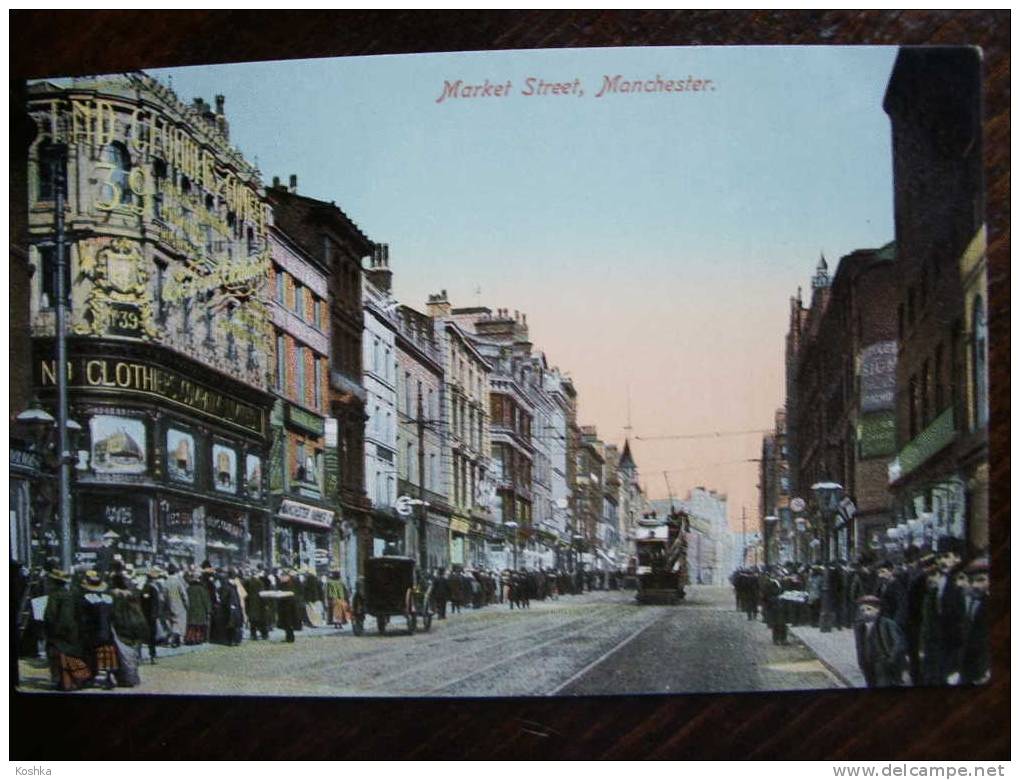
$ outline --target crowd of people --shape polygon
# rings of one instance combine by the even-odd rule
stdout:
[[[352,595],[339,569],[332,568],[323,576],[310,567],[270,568],[259,564],[237,567],[214,567],[209,561],[183,566],[171,564],[137,568],[115,557],[105,571],[80,567],[72,572],[61,571],[53,560],[33,577],[23,568],[16,571],[15,588],[26,600],[45,601],[45,609],[24,627],[23,644],[30,646],[28,655],[37,655],[44,646],[53,688],[67,692],[87,687],[135,686],[140,682],[139,663],[156,664],[162,647],[208,644],[239,646],[246,637],[251,641],[267,641],[273,628],[283,631],[283,642],[295,642],[295,633],[309,626],[342,628],[353,620]],[[457,566],[435,570],[426,584],[435,617],[442,620],[465,609],[477,609],[492,605],[508,605],[510,609],[528,609],[533,602],[596,589],[621,587],[622,577],[593,572],[531,569],[497,571]]]
[[[853,632],[858,665],[869,687],[980,684],[988,681],[990,674],[987,603],[990,581],[987,557],[979,556],[965,562],[965,546],[962,540],[947,536],[938,539],[935,550],[927,553],[915,547],[908,550],[902,561],[878,560],[865,556],[853,563],[842,561],[827,565],[792,564],[739,568],[731,577],[738,609],[750,620],[761,618],[770,627],[774,644],[788,643],[788,626],[809,625]]]
[[[41,619],[28,622],[25,639],[31,644],[44,643],[53,687],[66,692],[88,686],[108,687],[138,685],[138,663],[146,657],[155,665],[159,648],[210,643],[231,646],[239,645],[247,632],[252,641],[268,640],[271,629],[282,629],[285,642],[293,642],[295,633],[305,627],[342,626],[351,620],[350,595],[338,568],[321,577],[312,568],[214,567],[208,562],[182,567],[171,564],[140,569],[115,559],[106,572],[83,568],[67,573],[51,562],[34,579],[21,575],[21,593],[46,603]]]

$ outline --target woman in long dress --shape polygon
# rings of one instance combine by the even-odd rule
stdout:
[[[176,565],[172,563],[167,568],[168,576],[164,582],[164,591],[168,620],[169,641],[171,647],[179,646],[187,630],[188,604],[188,596],[187,587]]]
[[[96,571],[91,570],[86,573],[81,585],[82,592],[79,630],[83,645],[89,657],[95,679],[105,678],[102,683],[105,688],[111,689],[116,686],[112,676],[119,668],[117,652],[113,634],[113,618],[114,600],[110,594],[106,593],[107,585]]]
[[[185,644],[192,645],[204,643],[207,638],[211,608],[211,603],[206,585],[199,576],[192,576],[189,581],[188,592],[187,626],[185,638]]]
[[[71,691],[83,687],[93,676],[80,643],[76,607],[77,594],[69,590],[70,576],[55,568],[49,572],[51,586],[44,615],[47,645],[47,655],[50,665],[51,680],[56,690]]]
[[[350,618],[350,610],[348,594],[339,569],[330,570],[329,576],[326,581],[326,596],[329,624],[340,627],[344,626]]]

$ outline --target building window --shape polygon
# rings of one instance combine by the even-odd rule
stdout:
[[[117,141],[106,146],[103,151],[103,160],[110,169],[108,182],[102,197],[108,207],[113,208],[132,205],[134,198],[130,183],[131,164],[129,155],[125,146]]]
[[[972,378],[974,405],[974,413],[975,427],[979,428],[988,425],[988,389],[987,366],[987,324],[982,297],[975,297],[972,318],[972,330],[973,374]]]
[[[41,295],[40,302],[40,308],[51,308],[55,306],[57,301],[56,290],[56,247],[52,245],[36,247],[39,254],[39,268],[41,273],[40,284]],[[66,301],[70,294],[70,259],[67,245],[65,243],[64,286]]]
[[[66,167],[66,162],[62,153],[59,148],[48,142],[43,142],[38,149],[37,183],[38,199],[44,201],[50,201],[55,199],[55,180],[57,172],[62,169],[65,174],[62,180],[61,191],[65,198],[67,194]]]
[[[304,297],[304,288],[300,283],[295,281],[294,286],[294,310],[298,317],[304,320],[306,316],[305,312]]]
[[[321,410],[322,406],[322,361],[317,356],[314,360],[314,406],[317,410]]]
[[[413,484],[417,481],[415,462],[413,455],[413,443],[408,442],[406,450],[407,472],[409,482]]]
[[[408,417],[412,417],[411,394],[411,378],[409,372],[405,372],[404,386],[405,404],[405,413]]]
[[[323,327],[321,321],[321,300],[317,297],[313,297],[313,322],[314,326],[321,329]]]
[[[433,452],[429,457],[428,485],[426,487],[436,492],[437,485],[436,462],[436,456]]]
[[[275,278],[276,284],[276,301],[282,305],[285,305],[285,275],[282,269],[278,267],[276,270]]]
[[[918,414],[920,405],[919,400],[919,389],[916,375],[910,377],[908,392],[909,392],[908,403],[909,439],[914,439],[918,432]]]
[[[930,362],[927,358],[922,365],[921,384],[921,428],[926,427],[930,422],[932,418],[930,401],[931,395],[931,379]]]
[[[295,396],[299,403],[305,404],[305,347],[297,345],[295,349]]]
[[[278,333],[276,340],[276,365],[277,369],[276,374],[276,389],[281,392],[286,392],[287,377],[286,376],[286,341],[284,336]]]

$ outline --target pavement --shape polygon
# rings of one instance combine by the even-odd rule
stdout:
[[[810,626],[789,626],[789,632],[804,644],[819,660],[824,666],[848,687],[857,688],[867,687],[857,662],[854,634],[852,629],[835,629],[826,633],[821,632],[818,628]]]

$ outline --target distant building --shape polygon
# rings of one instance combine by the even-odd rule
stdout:
[[[490,424],[490,410],[496,410],[497,403],[490,398],[490,392],[501,393],[489,377],[495,369],[472,335],[468,325],[455,315],[444,291],[429,296],[426,312],[435,320],[442,351],[444,372],[443,423],[446,434],[446,446],[449,501],[451,507],[450,528],[450,565],[484,566],[488,564],[488,545],[500,545],[504,535],[496,526],[493,514],[498,517],[501,511],[489,501],[488,480],[507,480],[506,470],[501,473],[490,442],[490,432],[497,429],[495,421]],[[509,507],[530,524],[530,506],[525,510],[517,503]],[[516,424],[519,438],[525,422],[520,416],[510,420]],[[516,476],[522,480],[526,476],[530,485],[530,473],[522,468]],[[504,506],[502,511],[505,518],[508,509]]]
[[[830,560],[848,560],[864,554],[875,556],[892,521],[886,469],[895,448],[893,429],[894,383],[896,360],[895,281],[897,270],[895,245],[891,243],[879,249],[857,250],[842,258],[831,280],[823,256],[812,281],[812,299],[797,341],[798,351],[786,357],[795,370],[796,422],[786,431],[797,461],[791,465],[792,483],[800,486],[795,495],[807,503],[806,515],[815,525],[800,523],[793,531],[793,554],[799,560],[815,560],[827,552]],[[844,510],[823,525],[813,506],[812,484],[833,481],[842,487],[845,499]],[[790,526],[783,517],[775,534],[770,534],[770,543],[789,540]],[[773,475],[764,484],[782,487]]]
[[[396,399],[399,366],[396,354],[397,303],[392,294],[392,273],[389,266],[389,245],[377,243],[363,272],[362,294],[364,309],[364,325],[362,362],[366,400],[365,443],[365,489],[373,508],[373,555],[415,553],[406,548],[406,520],[397,513],[395,506],[398,493],[397,442],[398,421]]]

